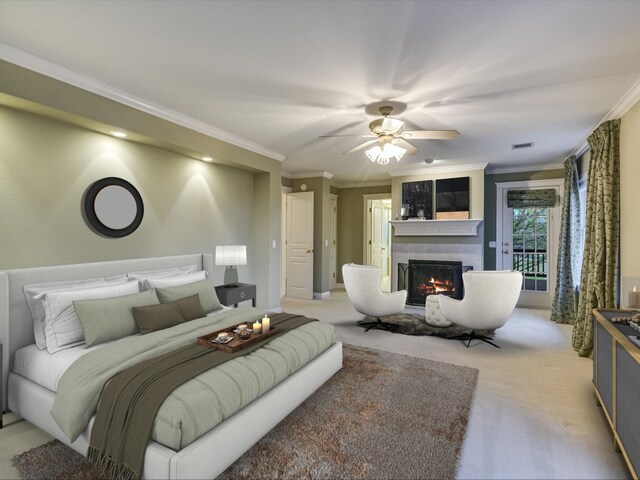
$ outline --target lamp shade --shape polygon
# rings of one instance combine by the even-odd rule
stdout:
[[[222,266],[229,266],[246,265],[247,263],[246,246],[242,245],[225,245],[221,246],[216,246],[215,259],[215,264]]]

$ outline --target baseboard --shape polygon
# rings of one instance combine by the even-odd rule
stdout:
[[[280,306],[276,307],[274,307],[269,309],[270,312],[277,313],[282,313],[282,307]]]
[[[330,292],[328,291],[326,292],[321,292],[323,293],[317,292],[313,292],[313,299],[316,300],[322,300],[330,298]]]
[[[336,284],[334,288],[339,289],[345,289],[344,283],[336,283]]]

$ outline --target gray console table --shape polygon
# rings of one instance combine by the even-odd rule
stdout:
[[[627,338],[639,334],[626,324],[614,323],[610,320],[615,317],[633,316],[634,311],[595,309],[594,316],[593,381],[598,402],[602,407],[614,437],[614,448],[621,451],[633,478],[637,480],[640,469],[640,415],[638,415],[638,400],[640,396],[640,348]]]

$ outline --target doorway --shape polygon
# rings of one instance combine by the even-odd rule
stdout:
[[[381,279],[380,286],[383,292],[391,292],[391,224],[389,223],[391,219],[391,199],[389,194],[381,194],[379,195],[365,195],[365,211],[364,260],[365,264],[379,267],[381,270]]]
[[[501,183],[497,184],[496,241],[496,268],[520,271],[523,275],[523,284],[518,306],[537,308],[550,309],[555,291],[558,237],[559,233],[560,201],[562,197],[563,179]],[[555,206],[522,206],[510,208],[506,202],[510,191],[543,190],[554,189],[555,199]]]

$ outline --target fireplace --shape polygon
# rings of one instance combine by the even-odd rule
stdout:
[[[409,264],[403,263],[398,263],[398,290],[406,289],[408,293],[406,303],[410,305],[425,305],[427,296],[438,294],[446,295],[456,299],[462,299],[464,294],[462,273],[472,269],[472,266],[463,266],[461,261],[409,260]]]

